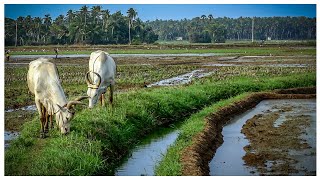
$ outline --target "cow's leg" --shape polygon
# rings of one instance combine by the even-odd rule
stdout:
[[[54,128],[53,119],[53,114],[49,116],[50,118],[50,128],[53,129]]]
[[[113,103],[113,96],[114,88],[114,84],[110,84],[110,94],[109,99],[111,106]]]
[[[45,124],[45,117],[46,119],[45,114],[45,109],[43,105],[41,103],[41,118],[40,116],[41,125],[40,138],[44,138],[45,136],[44,126]]]
[[[44,124],[45,129],[45,133],[48,133],[49,129],[49,121],[48,123],[49,119],[49,115],[47,110],[45,108],[45,126]]]
[[[104,108],[105,106],[105,94],[103,92],[101,95],[101,104]]]
[[[40,126],[41,124],[40,129],[40,137],[41,139],[43,137],[42,132],[42,128],[43,130],[42,126],[43,128],[42,119],[42,113],[43,115],[42,110],[42,105],[39,100],[35,99],[35,103],[40,117]]]

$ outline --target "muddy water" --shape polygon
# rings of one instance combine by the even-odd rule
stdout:
[[[18,137],[20,134],[18,131],[19,128],[25,120],[24,118],[28,118],[31,115],[35,113],[36,113],[37,109],[35,105],[31,105],[27,106],[15,109],[11,109],[5,110],[5,117],[6,117],[5,121],[6,129],[4,132],[5,148],[9,147],[11,140],[12,140]],[[12,118],[10,118],[8,120],[8,116]],[[9,115],[10,113],[11,115],[11,116]],[[8,128],[6,127],[9,126]],[[8,122],[9,120],[9,124]]]
[[[201,69],[199,70],[195,70],[189,73],[188,73],[171,78],[159,81],[149,85],[147,85],[147,87],[158,86],[169,86],[180,85],[187,84],[191,82],[193,78],[200,78],[208,76],[214,73],[214,71],[210,72],[202,72],[205,70],[201,70]]]
[[[169,130],[169,132],[164,132],[166,133],[159,136],[157,135],[148,140],[148,142],[144,142],[143,144],[138,146],[134,149],[130,158],[119,167],[116,171],[115,176],[150,176],[154,175],[154,171],[155,167],[160,161],[170,145],[174,143],[177,138],[179,134],[179,130]]]
[[[10,144],[10,141],[15,139],[19,136],[19,132],[11,131],[4,131],[5,148],[8,148]]]
[[[12,112],[20,110],[25,111],[36,111],[37,110],[36,105],[28,105],[30,106],[26,106],[21,108],[13,109],[9,109],[4,112]]]
[[[277,128],[288,119],[285,117],[311,116],[311,121],[310,126],[306,128],[306,133],[299,136],[301,140],[301,143],[308,142],[309,148],[301,150],[288,150],[288,153],[291,158],[295,159],[297,163],[293,164],[298,172],[289,174],[290,175],[300,175],[313,174],[316,170],[316,99],[308,100],[301,100],[266,100],[261,102],[254,108],[240,115],[233,118],[229,123],[225,125],[222,131],[224,142],[217,150],[215,155],[209,165],[210,169],[210,175],[259,175],[259,173],[255,167],[246,166],[242,158],[246,153],[243,148],[250,143],[241,132],[242,127],[246,122],[247,120],[252,118],[256,115],[268,113],[277,111],[280,112],[280,116],[274,123],[274,127]],[[271,169],[274,162],[269,161],[265,163],[266,169]],[[276,175],[279,173],[273,170],[263,174],[265,175]]]

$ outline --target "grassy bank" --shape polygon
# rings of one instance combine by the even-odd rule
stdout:
[[[25,124],[20,137],[14,141],[5,153],[5,175],[113,175],[115,167],[119,165],[120,160],[130,151],[138,141],[142,139],[149,133],[158,127],[169,122],[182,121],[192,113],[213,103],[247,92],[307,86],[314,86],[316,82],[316,77],[315,73],[301,73],[278,77],[240,77],[232,78],[222,81],[207,80],[200,83],[196,83],[189,86],[149,89],[117,95],[115,101],[113,111],[109,108],[102,108],[98,107],[91,110],[86,109],[77,112],[71,127],[71,133],[66,136],[61,136],[56,130],[49,133],[50,137],[46,139],[39,139],[39,121],[37,117],[32,121]],[[197,126],[189,126],[187,133],[183,136],[186,144],[193,133],[201,129],[201,125]],[[174,174],[165,172],[165,175]]]

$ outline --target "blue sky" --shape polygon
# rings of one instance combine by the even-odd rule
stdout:
[[[130,5],[122,4],[87,4],[90,8],[95,5],[101,5],[105,9],[109,9],[113,13],[119,10],[124,14],[131,7],[137,10],[139,19],[140,18],[144,21],[148,20],[163,19],[172,19],[177,20],[185,18],[190,19],[198,16],[211,14],[215,17],[225,17],[237,18],[241,16],[246,17],[251,17],[256,16],[261,17],[284,16],[299,16],[316,17],[316,5],[308,4],[225,4],[173,4],[168,5],[164,4],[128,4]],[[80,9],[85,4],[9,4],[5,4],[5,17],[16,19],[19,16],[25,16],[30,15],[34,17],[38,16],[43,18],[45,14],[50,14],[53,19],[61,14],[66,15],[66,12],[70,9],[75,11]]]

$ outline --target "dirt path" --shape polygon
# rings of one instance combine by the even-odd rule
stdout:
[[[273,93],[255,93],[244,100],[243,100],[221,109],[216,113],[213,114],[205,119],[206,121],[205,129],[195,137],[194,137],[193,141],[194,143],[183,151],[181,159],[183,175],[209,175],[209,163],[214,155],[218,147],[223,143],[222,134],[222,126],[234,116],[254,107],[261,101],[265,99],[302,99],[315,98],[316,88],[314,87],[312,88],[300,88],[285,90],[278,90]]]

